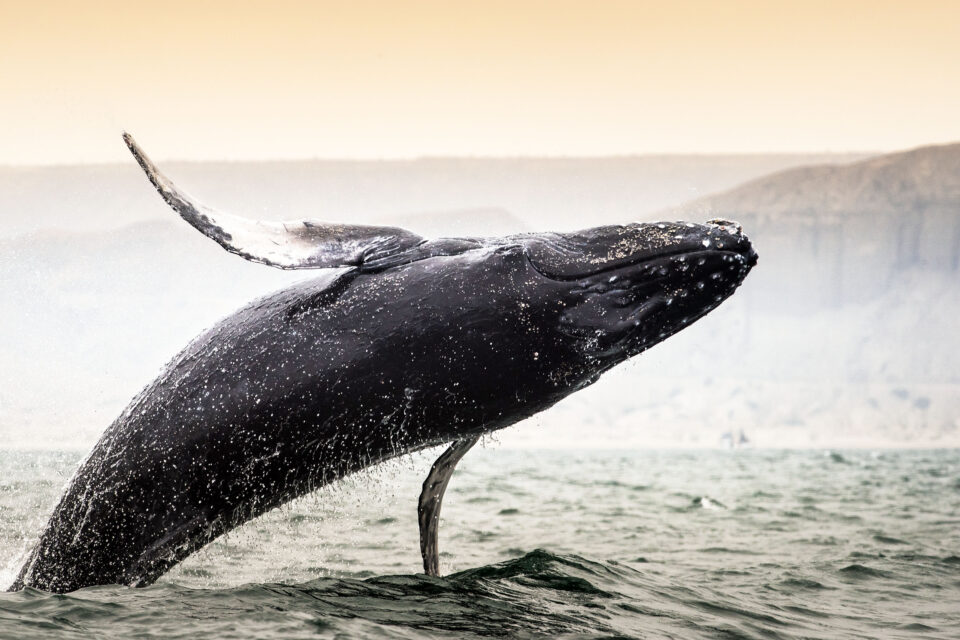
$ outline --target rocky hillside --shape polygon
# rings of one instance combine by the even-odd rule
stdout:
[[[700,220],[718,217],[740,220],[761,256],[759,263],[738,294],[707,319],[653,350],[648,359],[662,371],[676,370],[680,361],[690,379],[676,388],[683,406],[703,406],[697,415],[719,416],[716,394],[690,391],[690,381],[714,371],[714,384],[725,385],[726,426],[745,428],[766,443],[830,443],[843,442],[958,446],[960,442],[960,374],[955,355],[960,349],[960,267],[960,143],[885,155],[838,166],[813,166],[783,171],[661,213],[664,217]],[[720,350],[717,344],[735,345],[735,358]],[[737,403],[732,396],[738,390],[750,398]]]
[[[789,169],[750,181],[734,189],[693,202],[686,207],[695,207],[707,203],[721,209],[742,211],[744,215],[763,218],[781,219],[787,216],[821,220],[826,216],[845,216],[896,215],[919,208],[930,210],[946,208],[955,211],[960,198],[960,143],[946,145],[922,147],[914,150],[878,156],[844,165],[830,164]]]
[[[957,274],[960,263],[960,144],[927,147],[872,158],[845,165],[815,166],[787,170],[752,181],[727,192],[694,201],[670,212],[671,216],[695,219],[716,216],[738,219],[758,245],[763,267],[757,273],[765,293],[779,292],[780,304],[789,311],[823,304],[834,308],[852,302],[869,300],[888,291],[892,283],[907,269],[921,268],[942,274]]]

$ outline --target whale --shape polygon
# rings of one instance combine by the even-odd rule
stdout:
[[[127,133],[124,141],[162,198],[188,223],[234,255],[281,269],[321,269],[320,275],[253,301],[202,333],[172,359],[108,427],[73,476],[10,589],[29,587],[60,593],[98,584],[149,585],[192,553],[236,527],[291,500],[378,463],[427,448],[448,445],[428,474],[417,506],[424,572],[437,576],[437,529],[442,496],[458,460],[482,437],[540,412],[598,380],[604,373],[697,321],[734,293],[757,262],[757,254],[739,224],[728,220],[647,222],[595,227],[573,232],[532,233],[494,238],[424,238],[406,229],[304,220],[281,222],[250,220],[209,208],[185,193],[164,175]]]

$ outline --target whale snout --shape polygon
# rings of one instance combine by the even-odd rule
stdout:
[[[743,234],[743,227],[739,222],[720,218],[715,218],[707,221],[703,226],[706,228],[705,239],[711,246],[704,245],[706,249],[712,246],[718,249],[732,251],[741,255],[748,267],[754,267],[758,261],[758,255],[748,237]]]

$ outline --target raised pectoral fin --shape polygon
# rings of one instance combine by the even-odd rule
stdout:
[[[427,575],[439,576],[438,543],[438,535],[439,517],[444,493],[457,463],[469,449],[473,447],[479,439],[479,435],[459,440],[450,445],[432,466],[424,482],[418,505],[418,518],[420,534],[420,544],[424,570]]]
[[[425,241],[420,236],[400,228],[329,223],[310,220],[288,221],[255,221],[220,212],[201,204],[182,191],[155,166],[129,134],[123,133],[124,140],[151,182],[167,203],[188,223],[228,251],[251,261],[284,269],[322,268],[360,266],[369,263],[383,262],[386,257],[400,253],[418,245]]]

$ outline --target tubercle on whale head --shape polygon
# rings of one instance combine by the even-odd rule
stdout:
[[[565,287],[560,293],[564,309],[558,319],[560,331],[571,339],[578,341],[585,356],[603,367],[615,364],[654,345],[687,326],[713,309],[734,292],[758,260],[757,253],[737,222],[716,219],[703,224],[684,222],[659,222],[595,228],[566,234],[550,234],[526,246],[527,258],[541,276]]]

